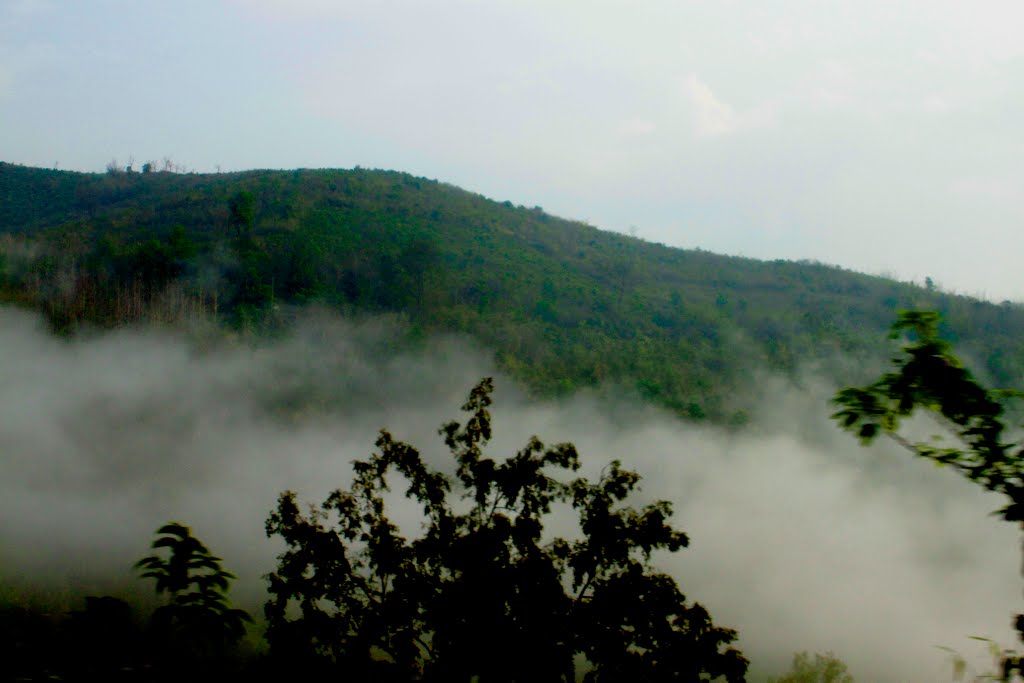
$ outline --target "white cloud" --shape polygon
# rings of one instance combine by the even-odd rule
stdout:
[[[685,87],[694,109],[694,117],[695,133],[701,137],[717,136],[734,132],[739,126],[740,118],[734,108],[719,99],[707,84],[702,81],[694,74],[690,74],[685,80]]]
[[[774,107],[770,104],[763,104],[744,112],[737,111],[734,107],[720,99],[710,87],[695,74],[691,73],[686,78],[683,87],[692,107],[694,132],[697,137],[714,137],[730,134],[745,129],[765,126],[771,123],[774,118]]]
[[[924,16],[931,29],[939,39],[937,50],[948,60],[980,67],[989,66],[1024,56],[1024,46],[1021,42],[1019,28],[1024,19],[1024,6],[1014,0],[987,0],[976,3],[964,3],[953,0],[931,3],[930,10]]]
[[[1024,183],[1020,179],[1010,178],[976,177],[965,177],[954,180],[951,184],[951,189],[954,193],[969,198],[1001,202],[1024,199]]]
[[[839,107],[853,105],[858,99],[856,93],[857,85],[856,80],[849,67],[837,61],[829,59],[820,63],[813,76],[812,99],[815,103],[828,107]]]

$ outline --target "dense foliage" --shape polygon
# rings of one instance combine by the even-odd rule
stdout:
[[[235,578],[186,526],[174,522],[161,526],[152,545],[154,553],[139,560],[135,566],[142,578],[154,579],[157,594],[166,596],[166,602],[150,611],[149,618],[144,620],[128,602],[112,596],[86,596],[84,608],[63,613],[17,605],[0,605],[0,681],[132,681],[136,682],[262,680],[253,657],[242,657],[238,646],[251,619],[246,612],[231,606],[228,594],[229,582]]]
[[[483,452],[491,437],[491,379],[483,379],[462,408],[470,414],[464,424],[450,422],[440,429],[453,460],[454,477],[427,466],[416,449],[381,430],[375,454],[353,462],[353,484],[303,513],[293,492],[284,492],[266,523],[267,534],[283,538],[286,547],[269,576],[265,652],[239,655],[249,616],[229,603],[228,588],[233,576],[187,526],[172,521],[158,529],[152,553],[134,564],[142,578],[154,580],[157,594],[167,598],[142,625],[126,602],[112,597],[88,598],[85,610],[57,620],[28,610],[0,609],[0,674],[21,680],[275,680],[318,677],[363,681],[730,681],[744,681],[748,662],[733,646],[735,631],[715,626],[703,606],[688,602],[673,578],[654,569],[651,556],[684,548],[688,537],[670,526],[671,503],[659,500],[636,509],[625,504],[641,478],[612,461],[595,481],[572,475],[581,464],[571,443],[545,447],[535,436],[513,456],[497,461]],[[405,536],[394,510],[406,508],[389,491],[401,481],[417,515],[413,536]],[[566,539],[545,532],[545,524],[556,509],[574,517],[579,532]]]
[[[426,465],[417,450],[382,431],[370,459],[355,461],[352,487],[334,491],[323,504],[303,513],[293,492],[284,492],[267,523],[267,534],[282,536],[287,546],[270,578],[271,599],[266,608],[271,653],[293,667],[352,676],[359,680],[498,681],[574,681],[581,656],[586,661],[584,681],[743,680],[748,663],[730,644],[736,633],[713,625],[705,608],[687,602],[672,578],[650,567],[652,552],[680,550],[688,539],[669,525],[670,503],[661,500],[638,509],[622,505],[640,479],[613,461],[596,483],[580,477],[563,482],[556,475],[578,469],[579,459],[571,443],[547,448],[534,436],[520,452],[501,461],[485,456],[484,449],[491,437],[491,380],[485,379],[473,389],[463,409],[470,414],[465,424],[449,423],[440,430],[454,459],[455,480]],[[404,480],[405,494],[421,512],[416,537],[403,536],[387,496],[394,479]],[[545,536],[545,519],[559,503],[575,512],[581,534],[578,539]]]
[[[189,528],[173,521],[161,527],[152,546],[154,550],[167,550],[167,558],[159,551],[136,562],[142,577],[155,579],[156,593],[168,595],[168,602],[154,610],[152,620],[153,628],[160,641],[167,646],[178,664],[199,660],[207,661],[221,657],[245,635],[245,624],[252,620],[245,611],[231,607],[228,597],[229,583],[235,576],[222,568],[221,559],[213,555],[203,543],[193,536]]]
[[[1024,373],[1024,354],[1015,342],[1024,335],[1024,312],[1015,304],[998,305],[812,263],[768,262],[674,249],[554,217],[541,210],[492,201],[443,183],[394,172],[359,170],[258,171],[228,174],[129,173],[81,174],[0,164],[0,300],[44,309],[58,331],[72,332],[85,322],[110,326],[141,320],[178,322],[212,316],[240,328],[256,329],[286,317],[287,305],[320,301],[347,313],[395,312],[406,317],[413,332],[466,332],[495,354],[499,366],[541,394],[561,394],[583,387],[624,386],[687,417],[742,423],[749,393],[738,389],[753,370],[794,371],[798,364],[849,356],[874,357],[883,331],[897,308],[935,308],[942,311],[966,351],[997,381],[1014,381]],[[858,381],[863,378],[847,373],[839,381]]]
[[[932,311],[902,311],[892,329],[892,338],[898,338],[907,333],[911,335],[893,361],[894,368],[866,387],[851,387],[838,392],[834,401],[840,408],[834,415],[844,429],[854,432],[865,444],[884,434],[915,455],[952,468],[968,479],[988,490],[1005,495],[1008,503],[997,512],[1006,521],[1024,523],[1024,448],[1013,433],[1020,429],[1007,418],[1007,401],[1024,397],[1018,390],[992,390],[983,386],[953,353],[951,345],[938,335],[939,315]],[[934,418],[941,433],[926,441],[912,440],[900,432],[906,420],[920,411]],[[1008,651],[1002,659],[1002,680],[1009,680],[1015,675],[1024,678],[1024,658]],[[1014,624],[1024,638],[1024,615],[1018,615]]]

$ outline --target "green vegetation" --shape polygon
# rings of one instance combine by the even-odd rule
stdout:
[[[581,477],[562,482],[556,475],[579,469],[579,457],[571,443],[547,448],[534,436],[517,454],[503,460],[490,459],[483,451],[491,437],[491,379],[485,379],[473,389],[463,409],[470,414],[465,424],[449,423],[440,430],[455,461],[456,482],[424,464],[418,451],[382,430],[376,444],[378,449],[368,460],[355,461],[352,487],[334,491],[321,506],[302,513],[293,492],[283,494],[267,523],[268,534],[281,536],[288,546],[270,580],[271,599],[266,608],[270,649],[292,666],[366,680],[493,681],[502,680],[575,681],[579,658],[586,658],[584,681],[743,680],[748,663],[734,648],[722,649],[736,638],[734,631],[715,627],[704,607],[688,604],[672,578],[650,567],[652,552],[678,550],[688,543],[686,536],[668,526],[671,504],[662,500],[637,509],[620,505],[637,486],[640,477],[612,462],[596,483]],[[386,495],[394,478],[404,481],[406,495],[423,513],[410,540],[389,516]],[[571,507],[578,517],[580,539],[544,538],[544,518],[559,504]]]
[[[658,500],[639,509],[623,505],[641,478],[613,461],[595,483],[585,478],[558,479],[579,468],[579,457],[571,443],[546,448],[535,436],[514,456],[495,461],[482,451],[491,438],[491,379],[485,378],[469,394],[466,423],[450,422],[439,430],[455,461],[455,479],[427,467],[416,449],[382,430],[370,459],[353,461],[353,486],[333,492],[323,505],[302,513],[293,492],[282,493],[266,524],[267,535],[283,537],[286,546],[269,578],[266,653],[241,658],[237,647],[250,617],[229,604],[227,593],[231,575],[187,526],[172,522],[158,529],[152,553],[134,565],[169,601],[152,612],[148,629],[138,628],[127,604],[115,598],[88,598],[86,611],[59,622],[30,613],[0,614],[0,627],[10,631],[0,645],[8,671],[24,680],[75,680],[90,676],[135,680],[256,680],[319,676],[364,681],[575,681],[578,668],[586,681],[744,681],[748,661],[731,644],[737,636],[732,630],[714,626],[707,610],[687,602],[673,578],[653,568],[652,553],[677,551],[688,544],[686,535],[670,527],[671,504]],[[422,513],[417,537],[407,538],[390,514],[389,485],[397,479],[408,485],[405,494]],[[576,512],[579,538],[544,537],[544,520],[556,505]],[[104,642],[85,630],[105,626]]]
[[[689,418],[741,424],[754,398],[744,388],[752,371],[795,373],[799,365],[825,362],[843,384],[864,379],[832,362],[837,358],[877,358],[880,336],[897,308],[931,308],[941,311],[960,345],[994,381],[1008,382],[1024,374],[1024,310],[1012,303],[999,305],[814,263],[766,262],[670,248],[550,216],[540,209],[496,202],[442,183],[395,172],[360,170],[257,171],[229,174],[126,173],[84,174],[0,165],[0,300],[43,309],[58,332],[72,333],[83,324],[112,326],[148,320],[174,323],[211,317],[247,330],[267,329],[288,318],[288,306],[320,301],[346,314],[389,312],[404,316],[413,335],[451,331],[468,334],[494,353],[498,366],[540,395],[560,395],[585,387],[625,388]]]
[[[169,601],[153,610],[147,620],[140,619],[129,603],[113,596],[85,597],[85,608],[63,614],[13,605],[0,607],[0,680],[31,681],[161,681],[184,680],[208,681],[235,680],[235,676],[258,680],[251,657],[243,657],[238,645],[251,619],[246,612],[230,607],[227,585],[234,576],[223,569],[215,556],[183,524],[170,523],[160,528],[152,546],[157,552],[135,563],[143,578],[155,578],[157,594],[166,594]]]
[[[387,314],[403,321],[411,343],[441,331],[467,334],[493,353],[498,366],[539,395],[563,395],[581,388],[632,392],[686,417],[740,426],[757,397],[748,390],[751,375],[763,370],[795,376],[800,368],[823,363],[836,382],[861,383],[881,348],[881,332],[898,308],[933,308],[901,315],[892,334],[912,336],[890,373],[873,383],[839,392],[836,419],[866,442],[884,433],[915,454],[949,466],[985,488],[1008,496],[1004,519],[1024,522],[1024,489],[1019,446],[1011,442],[1005,402],[1017,392],[987,390],[983,384],[1014,385],[1024,373],[1024,309],[1008,302],[996,305],[941,291],[930,281],[921,287],[811,263],[761,262],[651,244],[407,174],[367,170],[273,171],[204,175],[163,172],[82,174],[0,165],[0,302],[41,310],[57,334],[140,323],[212,323],[247,334],[270,334],[288,322],[293,307],[318,302],[349,316]],[[84,610],[57,618],[17,608],[0,613],[5,658],[31,677],[74,672],[109,678],[157,666],[179,678],[252,665],[246,677],[282,676],[298,667],[317,673],[400,679],[572,679],[583,660],[590,680],[659,680],[664,671],[690,681],[715,676],[742,681],[747,661],[729,645],[735,638],[650,564],[652,552],[675,552],[687,538],[670,527],[667,501],[636,509],[624,505],[639,477],[614,463],[594,482],[569,476],[579,465],[572,445],[545,448],[536,438],[507,461],[492,460],[482,452],[490,437],[490,384],[484,381],[469,397],[469,421],[441,429],[457,467],[452,479],[425,465],[416,449],[381,433],[376,454],[355,464],[355,482],[304,513],[292,492],[283,494],[267,522],[267,532],[287,547],[269,581],[267,652],[244,664],[234,659],[247,617],[227,601],[229,575],[207,548],[179,523],[160,528],[155,552],[137,565],[167,599],[143,629],[127,604],[113,598],[88,598]],[[850,680],[842,663],[828,656],[800,654],[785,680]],[[423,525],[418,536],[399,526],[389,513],[391,479],[402,481]],[[900,434],[900,426],[919,408],[937,417],[948,441],[915,442]],[[556,506],[575,513],[581,530],[577,539],[543,537],[543,518]],[[1021,658],[1000,653],[1003,678],[1022,672]],[[965,369],[944,339],[954,341],[972,360],[981,381]]]
[[[1004,495],[1009,500],[998,512],[1005,521],[1024,523],[1024,447],[1013,437],[1014,427],[1007,418],[1007,401],[1024,397],[1024,393],[1016,390],[991,390],[984,387],[953,353],[951,345],[938,335],[940,317],[935,311],[903,311],[892,328],[891,338],[899,338],[908,332],[909,338],[893,361],[894,369],[867,386],[846,388],[836,395],[835,402],[840,408],[833,416],[845,430],[854,432],[865,444],[884,434],[913,454],[952,468],[963,476],[990,491]],[[907,419],[919,411],[934,418],[941,433],[927,441],[912,440],[899,431]],[[1024,657],[1008,650],[1001,657],[1001,680],[1010,680],[1016,675],[1024,679]],[[1015,626],[1024,638],[1024,615],[1016,615]]]
[[[168,549],[170,555],[166,559],[160,554],[149,555],[136,563],[136,568],[142,570],[141,577],[154,579],[157,594],[168,594],[168,602],[155,610],[152,617],[152,626],[156,636],[169,652],[168,661],[179,667],[190,667],[195,662],[221,659],[245,635],[245,624],[252,621],[245,611],[231,608],[227,594],[230,581],[237,577],[221,568],[220,558],[213,556],[203,543],[194,537],[188,527],[174,522],[162,526],[157,532],[158,538],[151,544],[154,550]]]

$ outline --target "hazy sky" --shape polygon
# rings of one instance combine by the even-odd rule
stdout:
[[[397,169],[454,183],[494,198],[512,201],[669,244],[762,258],[813,259],[920,282],[927,274],[947,290],[1024,301],[1024,282],[1019,276],[1020,227],[1024,222],[1024,5],[1018,1],[861,0],[857,2],[630,0],[178,0],[172,3],[119,0],[0,0],[0,160],[99,172],[110,159],[172,159],[194,170],[371,166]]]

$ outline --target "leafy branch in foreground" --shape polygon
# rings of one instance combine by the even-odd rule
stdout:
[[[672,505],[662,500],[638,509],[621,504],[638,486],[639,476],[612,461],[596,483],[580,477],[563,482],[554,475],[579,470],[579,456],[571,443],[545,447],[535,436],[517,453],[501,461],[485,456],[484,449],[491,437],[491,380],[487,377],[474,387],[463,410],[470,414],[465,423],[450,422],[439,430],[454,460],[454,478],[430,468],[415,449],[381,430],[375,454],[353,463],[354,481],[303,514],[292,491],[283,493],[266,524],[268,535],[281,537],[287,546],[270,578],[271,599],[266,606],[271,655],[288,666],[342,672],[359,680],[498,680],[575,681],[577,665],[585,659],[586,681],[744,680],[748,660],[729,645],[736,632],[714,626],[706,609],[687,602],[672,577],[654,570],[650,561],[654,551],[675,552],[687,544],[687,536],[668,525]],[[391,481],[402,480],[406,495],[421,530],[417,537],[407,537],[394,519],[396,500],[388,497]],[[574,512],[580,532],[579,538],[546,537],[543,524],[556,504]]]
[[[244,610],[232,608],[227,595],[230,581],[237,577],[221,568],[221,558],[214,556],[204,544],[192,535],[190,528],[173,521],[157,530],[158,536],[151,547],[158,551],[165,549],[170,553],[166,557],[159,552],[141,559],[135,565],[142,577],[155,579],[157,595],[168,594],[169,601],[154,611],[152,625],[160,639],[186,658],[206,658],[220,656],[245,635],[245,624],[252,620]]]
[[[866,444],[880,434],[886,435],[914,454],[951,466],[966,477],[987,489],[1007,496],[1010,502],[998,512],[1008,521],[1024,522],[1024,472],[1021,467],[1023,453],[1019,444],[1005,441],[1007,428],[1002,418],[1006,399],[1022,397],[1019,391],[992,391],[981,386],[953,353],[950,345],[937,335],[938,314],[930,311],[902,311],[889,336],[896,338],[908,330],[915,337],[893,361],[895,369],[867,387],[843,389],[834,399],[841,409],[833,415],[845,429],[855,432]],[[901,423],[921,408],[935,419],[943,433],[940,440],[927,442],[912,441],[898,433]]]
[[[929,311],[902,311],[889,334],[894,339],[910,335],[900,354],[893,358],[894,369],[866,387],[851,387],[839,391],[833,400],[840,408],[833,416],[843,428],[854,433],[866,444],[883,434],[914,454],[951,467],[968,479],[991,491],[1005,495],[1009,501],[996,512],[1006,521],[1024,523],[1024,447],[1010,440],[1004,409],[1008,400],[1021,398],[1024,394],[1015,390],[990,390],[982,386],[954,354],[950,345],[938,335],[939,314]],[[902,425],[919,410],[933,418],[942,433],[929,441],[912,440],[900,432]],[[1006,651],[1002,658],[1002,678],[1008,681],[1015,673],[1024,677],[1024,657]],[[1016,615],[1015,628],[1024,638],[1024,615]]]

